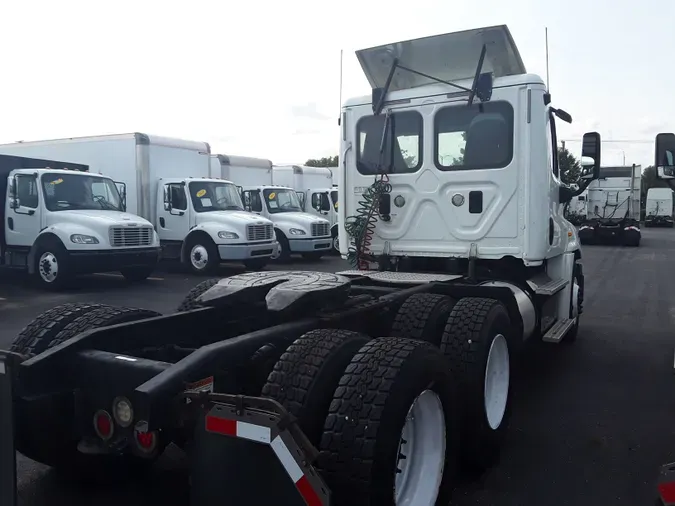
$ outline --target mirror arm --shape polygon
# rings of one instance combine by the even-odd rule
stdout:
[[[561,185],[559,189],[559,201],[561,204],[565,204],[569,202],[574,197],[581,195],[588,187],[593,180],[580,180],[578,183],[579,187],[577,190],[573,190],[569,185],[565,184]]]

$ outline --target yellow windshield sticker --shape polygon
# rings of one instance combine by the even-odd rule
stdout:
[[[59,184],[63,182],[63,180],[62,178],[58,178],[60,179],[53,180],[50,184],[54,185]]]
[[[335,202],[334,205],[334,206],[337,210],[339,203],[337,202]]]
[[[274,200],[276,196],[276,194],[277,193],[273,192],[269,194],[269,198],[270,200]]]
[[[197,192],[196,196],[199,198],[204,197],[202,196],[206,195],[206,190],[204,189],[202,189]]]

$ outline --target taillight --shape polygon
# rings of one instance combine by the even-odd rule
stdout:
[[[144,453],[152,453],[156,449],[158,440],[158,435],[156,431],[148,431],[148,432],[140,430],[142,428],[147,427],[147,423],[143,421],[139,421],[136,425],[134,431],[134,437],[137,449]]]
[[[110,439],[112,437],[114,428],[113,424],[113,420],[111,416],[106,410],[100,410],[95,413],[93,421],[94,428],[96,433],[101,439],[106,440]]]

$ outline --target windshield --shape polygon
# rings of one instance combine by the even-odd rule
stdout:
[[[244,210],[243,204],[238,189],[234,184],[221,182],[209,181],[194,181],[189,183],[189,191],[195,211],[199,212],[203,212],[225,210]]]
[[[271,213],[294,212],[302,212],[302,209],[299,200],[295,191],[290,189],[264,189],[263,193],[268,210]]]
[[[98,176],[55,173],[46,173],[40,178],[45,198],[45,205],[49,211],[74,210],[105,210],[122,211],[118,189],[114,182],[110,179]]]
[[[338,207],[338,191],[336,190],[332,190],[330,193],[332,203],[335,210],[337,211]]]

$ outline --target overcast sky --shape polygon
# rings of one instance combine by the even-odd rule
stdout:
[[[549,26],[550,84],[554,104],[572,113],[574,124],[561,126],[561,139],[580,139],[585,130],[599,130],[604,140],[652,140],[658,131],[675,131],[675,35],[670,26],[675,18],[675,3],[671,0],[509,0],[491,0],[339,1],[265,0],[260,2],[144,0],[88,1],[6,1],[1,4],[0,142],[137,131],[210,142],[213,152],[270,158],[276,163],[302,163],[308,158],[338,154],[338,131],[340,50],[344,48],[343,99],[371,92],[354,55],[355,49],[429,35],[498,24],[508,24],[528,71],[546,75],[544,27]],[[651,164],[653,143],[604,143],[603,165],[630,163]],[[568,142],[567,146],[578,157],[581,144]]]

